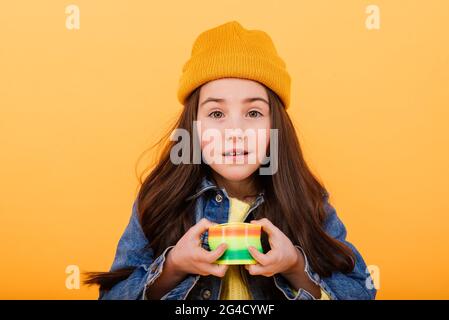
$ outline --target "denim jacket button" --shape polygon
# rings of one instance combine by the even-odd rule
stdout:
[[[215,200],[219,203],[222,201],[223,197],[219,194],[217,194],[215,198]]]
[[[202,293],[202,295],[203,299],[207,300],[210,299],[211,295],[211,291],[208,289],[204,289]]]

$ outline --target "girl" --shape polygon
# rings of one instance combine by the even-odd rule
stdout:
[[[100,289],[99,299],[315,299],[374,299],[376,293],[362,257],[355,247],[346,240],[346,229],[329,202],[329,196],[324,187],[311,172],[304,160],[294,127],[286,111],[290,102],[290,77],[270,38],[265,32],[245,29],[235,20],[201,33],[193,45],[191,58],[184,66],[179,85],[178,98],[184,107],[174,129],[192,138],[186,141],[178,136],[167,143],[158,163],[145,180],[133,205],[130,221],[118,244],[115,259],[109,272],[90,273],[86,284],[98,284]],[[250,246],[245,252],[256,260],[257,264],[228,266],[213,263],[227,251],[224,243],[211,252],[207,242],[208,228],[213,225],[230,221],[250,222],[262,226],[262,253]]]

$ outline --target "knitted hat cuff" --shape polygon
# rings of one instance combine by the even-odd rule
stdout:
[[[265,85],[278,94],[286,109],[290,103],[290,98],[289,91],[284,90],[285,87],[290,87],[291,80],[287,71],[274,63],[270,60],[260,57],[248,56],[244,54],[208,55],[205,51],[205,56],[200,59],[197,57],[188,61],[184,66],[183,70],[184,72],[179,82],[178,99],[182,104],[189,94],[198,87],[210,81],[222,78],[232,77],[252,80],[257,81]],[[284,64],[281,59],[278,64]]]

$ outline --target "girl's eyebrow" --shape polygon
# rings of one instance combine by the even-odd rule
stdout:
[[[253,102],[256,101],[260,101],[265,102],[268,106],[269,104],[270,103],[266,100],[260,97],[250,97],[252,98],[247,98],[243,100],[243,103]],[[210,101],[221,103],[225,101],[226,100],[222,98],[218,98],[208,97],[207,99],[203,101],[200,105],[201,106],[208,102],[212,102]]]

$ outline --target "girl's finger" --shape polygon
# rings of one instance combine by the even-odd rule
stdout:
[[[227,248],[227,244],[226,243],[222,243],[214,250],[210,251],[204,250],[206,253],[206,261],[210,263],[212,263],[219,259],[222,254],[224,253]]]
[[[251,223],[261,225],[263,229],[268,235],[270,237],[274,237],[279,229],[275,226],[274,226],[270,220],[266,218],[263,218],[259,220],[252,220]]]
[[[197,270],[197,274],[204,276],[206,276],[210,274],[211,270],[211,264],[206,262],[197,262],[195,265],[195,266]]]
[[[205,218],[202,218],[199,222],[192,227],[192,237],[195,239],[199,238],[201,234],[207,230],[210,227],[217,224],[214,222],[212,222]]]
[[[267,255],[260,252],[254,247],[249,245],[248,250],[252,256],[259,264],[264,265],[268,265],[269,263],[269,258]]]
[[[223,277],[225,274],[228,268],[228,265],[211,264],[209,267],[210,269],[209,274],[219,277]]]
[[[263,266],[259,264],[254,264],[252,265],[248,265],[247,269],[250,275],[263,275],[265,272],[265,270]]]

